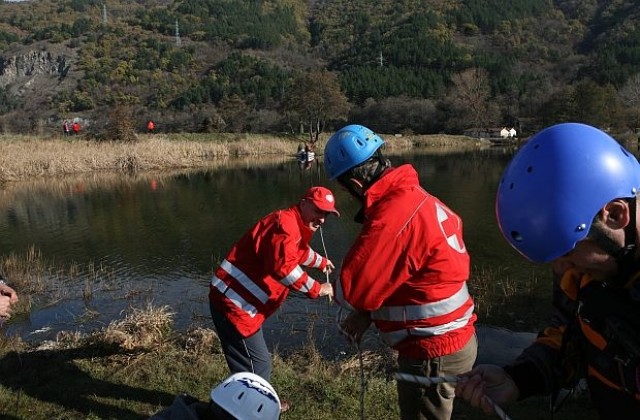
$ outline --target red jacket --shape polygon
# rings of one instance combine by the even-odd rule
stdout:
[[[417,173],[411,165],[404,165],[394,169],[389,169],[366,191],[364,206],[364,223],[360,234],[344,259],[340,279],[336,284],[335,301],[350,309],[369,312],[384,341],[399,352],[401,357],[417,359],[433,358],[453,353],[463,348],[474,333],[475,314],[473,301],[467,290],[470,260],[462,238],[462,220],[439,200],[420,187]]]
[[[299,291],[311,298],[318,298],[321,285],[306,273],[300,265],[324,270],[328,260],[310,248],[309,243],[313,232],[303,224],[299,208],[296,204],[288,209],[273,212],[259,221],[237,242],[215,273],[211,281],[209,298],[213,306],[226,315],[227,319],[234,325],[242,336],[247,337],[258,331],[265,319],[277,310],[285,300],[290,289]]]

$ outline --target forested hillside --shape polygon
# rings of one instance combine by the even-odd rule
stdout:
[[[313,132],[332,129],[346,121],[357,121],[381,132],[456,133],[475,127],[514,126],[522,135],[557,121],[576,120],[623,132],[640,126],[640,25],[640,1],[564,0],[234,0],[31,0],[19,2],[0,2],[0,130],[12,132],[41,130],[66,118],[81,117],[96,127],[124,114],[139,128],[151,117],[160,131]]]

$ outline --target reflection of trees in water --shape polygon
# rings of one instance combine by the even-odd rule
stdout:
[[[56,264],[96,262],[96,267],[101,267],[106,257],[108,270],[120,270],[115,274],[133,283],[141,277],[145,278],[144,286],[149,287],[149,277],[160,283],[178,271],[180,279],[207,277],[218,260],[224,257],[234,242],[255,222],[270,211],[294,204],[310,185],[324,185],[333,189],[342,217],[329,219],[322,231],[329,256],[338,267],[361,226],[352,221],[360,205],[335,183],[326,179],[320,157],[312,171],[301,171],[294,156],[265,161],[233,160],[208,169],[173,172],[141,173],[134,175],[110,174],[11,184],[5,188],[0,205],[0,246],[5,252],[25,250],[34,245],[48,261],[54,259]],[[483,312],[487,306],[479,306],[480,321],[522,329],[538,321],[532,318],[546,316],[547,308],[541,309],[550,293],[544,280],[528,288],[530,267],[503,239],[497,226],[494,209],[495,192],[502,172],[512,153],[490,149],[464,153],[389,155],[395,167],[408,161],[416,167],[424,187],[442,200],[463,218],[466,245],[474,267],[487,267],[493,270],[487,277],[490,288],[485,295],[491,302],[491,312]],[[517,293],[507,297],[501,288],[505,283],[504,277],[516,284]],[[539,302],[541,310],[528,310],[529,316],[520,309]],[[315,235],[312,241],[313,248],[321,252],[320,235]]]

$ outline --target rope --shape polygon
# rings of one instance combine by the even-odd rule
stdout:
[[[439,377],[426,377],[397,372],[393,374],[394,379],[399,380],[416,383],[425,386],[429,386],[440,383],[456,383],[460,381],[458,377],[450,375],[446,375]],[[501,420],[511,420],[507,413],[492,400],[488,396],[484,395],[484,400],[489,404]]]
[[[366,380],[364,369],[364,359],[362,351],[358,343],[352,340],[355,344],[357,350],[359,362],[360,378],[360,416],[361,420],[365,420],[365,402]],[[322,226],[319,226],[320,236],[325,258],[329,259],[324,237]],[[340,320],[342,308],[340,306],[337,313],[338,329],[344,334],[340,326]],[[316,161],[318,181],[318,185],[320,180],[320,173],[319,166]],[[330,283],[329,272],[325,270],[326,282]],[[329,303],[333,302],[330,294],[328,297]],[[311,185],[314,186],[313,177],[311,179]]]
[[[364,365],[363,354],[359,344],[355,344],[358,352],[359,361],[360,377],[360,416],[361,420],[365,420],[365,400],[366,382],[364,370]]]
[[[361,420],[365,420],[365,403],[366,381],[364,369],[364,359],[362,351],[360,345],[356,342],[355,337],[350,335],[342,328],[341,321],[343,308],[339,306],[336,315],[336,319],[337,327],[340,333],[347,337],[355,346],[357,351],[359,360],[360,380],[360,416]]]
[[[322,226],[319,226],[319,228],[321,240],[322,245],[325,258],[329,259],[328,258],[328,255],[324,239],[323,231]],[[330,282],[328,270],[325,270],[326,280],[327,284],[328,283]],[[328,295],[328,299],[330,304],[332,302],[332,298],[331,295]]]

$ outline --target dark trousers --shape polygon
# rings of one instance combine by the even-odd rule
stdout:
[[[248,337],[243,337],[224,315],[210,304],[210,308],[213,321],[215,328],[221,342],[222,349],[231,373],[246,372],[251,372],[260,376],[269,382],[272,370],[272,361],[270,352],[268,350],[261,327],[256,333]]]

